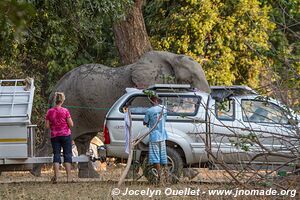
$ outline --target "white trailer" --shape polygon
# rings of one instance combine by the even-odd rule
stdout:
[[[17,165],[39,163],[52,163],[52,157],[35,157],[35,131],[36,125],[31,123],[31,115],[35,89],[34,84],[34,80],[30,78],[25,79],[5,80],[0,80],[0,167],[6,165]],[[91,158],[87,155],[81,155],[77,157],[73,157],[73,162],[88,162]],[[0,170],[5,171],[0,168]]]

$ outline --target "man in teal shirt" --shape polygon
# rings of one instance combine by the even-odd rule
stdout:
[[[147,110],[144,119],[144,125],[145,125],[151,129],[156,123],[158,119],[161,114],[161,112],[163,112],[162,116],[159,121],[157,125],[151,132],[149,138],[149,164],[154,165],[156,170],[157,170],[159,178],[160,178],[161,165],[167,165],[167,160],[166,145],[165,141],[167,138],[167,133],[165,129],[166,111],[166,109],[161,105],[160,104],[161,100],[159,98],[154,96],[150,98],[151,102],[153,106]]]

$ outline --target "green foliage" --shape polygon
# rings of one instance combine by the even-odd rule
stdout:
[[[45,77],[46,86],[50,88],[60,79],[63,74],[72,69],[82,64],[91,63],[100,63],[110,65],[118,65],[118,60],[116,50],[113,44],[113,35],[111,29],[113,21],[114,20],[124,15],[124,9],[132,2],[127,0],[117,1],[106,0],[90,1],[81,0],[71,1],[53,0],[55,1],[5,1],[0,3],[0,10],[14,11],[7,14],[0,15],[1,29],[1,65],[12,64],[21,66],[23,70],[30,67],[31,69],[40,73]],[[22,41],[16,37],[17,30],[21,30]],[[27,13],[31,13],[30,17],[27,17]]]
[[[154,92],[156,91],[150,90],[145,89],[144,91],[143,89],[143,93],[147,96],[149,97],[147,98],[157,97],[158,98],[157,94]]]
[[[272,45],[272,48],[266,52],[259,52],[263,53],[269,57],[267,64],[271,67],[271,75],[267,76],[273,78],[268,83],[276,88],[277,91],[271,91],[275,93],[284,93],[281,96],[281,100],[290,106],[294,106],[294,108],[300,110],[300,103],[299,99],[300,93],[300,24],[300,1],[296,0],[261,0],[262,3],[271,7],[270,20],[277,25],[275,30],[270,33],[270,41]]]
[[[265,68],[264,64],[265,56],[259,57],[249,46],[265,50],[269,50],[268,39],[269,39],[268,32],[272,31],[275,27],[273,23],[269,21],[268,14],[270,8],[267,6],[262,6],[258,0],[230,0],[226,1],[216,0],[206,0],[208,1],[196,0],[164,1],[157,0],[149,0],[145,10],[145,19],[152,43],[157,49],[170,51],[176,53],[186,54],[191,56],[203,65],[208,80],[211,85],[216,85],[247,84],[253,87],[257,87],[259,82],[259,74],[261,69]]]
[[[250,133],[246,135],[242,135],[240,136],[235,140],[233,139],[229,139],[229,142],[235,147],[239,149],[243,149],[242,150],[247,152],[248,151],[249,151],[251,146],[254,146],[252,145],[256,142],[257,138],[257,135],[256,137],[255,133]]]
[[[8,64],[12,64],[12,60],[16,59],[16,55],[19,53],[17,47],[18,43],[22,41],[24,34],[23,30],[26,26],[28,22],[34,14],[34,10],[32,6],[28,4],[24,3],[18,3],[17,1],[3,0],[0,3],[0,65],[4,62]],[[11,58],[8,60],[4,59],[6,58]]]
[[[49,82],[53,84],[60,79],[62,75],[74,68],[82,64],[91,63],[100,63],[110,65],[114,65],[118,64],[118,60],[116,56],[116,50],[113,44],[113,36],[111,30],[113,19],[123,14],[122,9],[127,1],[97,1],[89,2],[81,0],[75,1],[50,1],[43,4],[35,4],[37,11],[35,18],[31,21],[30,28],[30,33],[26,39],[27,42],[22,49],[29,52],[31,62],[38,57],[39,60],[45,63],[49,80]]]
[[[65,73],[82,64],[93,63],[99,63],[111,66],[116,66],[119,62],[113,41],[112,24],[114,20],[124,16],[126,7],[131,4],[131,0],[97,0],[93,1],[77,0],[53,0],[49,1],[21,0],[4,0],[0,2],[0,78],[3,79],[31,77],[35,79],[36,91],[33,112],[33,122],[39,125],[41,132],[43,125],[44,115],[47,108],[47,99],[52,88],[56,83]]]
[[[163,81],[163,83],[170,84],[176,83],[176,78],[174,76],[168,75],[163,75],[165,74],[161,75],[161,77]]]
[[[246,84],[256,89],[265,94],[271,95],[278,99],[280,99],[286,104],[300,110],[300,104],[299,100],[300,92],[300,36],[299,32],[300,14],[300,1],[296,0],[287,1],[283,0],[209,0],[205,1],[199,0],[186,0],[174,1],[148,0],[145,9],[145,20],[152,44],[157,49],[170,51],[176,53],[180,53],[189,55],[202,64],[208,80],[211,85],[219,85]]]

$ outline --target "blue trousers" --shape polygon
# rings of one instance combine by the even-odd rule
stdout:
[[[56,136],[58,137],[51,138],[51,142],[53,150],[53,162],[56,163],[61,163],[61,148],[63,148],[63,152],[64,162],[67,163],[72,163],[72,142],[70,134],[69,136]]]
[[[159,164],[166,165],[168,163],[167,159],[166,146],[165,141],[160,141],[158,142],[149,142],[149,164]]]

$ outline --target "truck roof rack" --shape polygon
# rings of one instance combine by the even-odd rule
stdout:
[[[155,84],[150,86],[146,89],[148,90],[163,91],[172,91],[176,90],[176,91],[180,90],[191,91],[193,89],[190,84]]]

